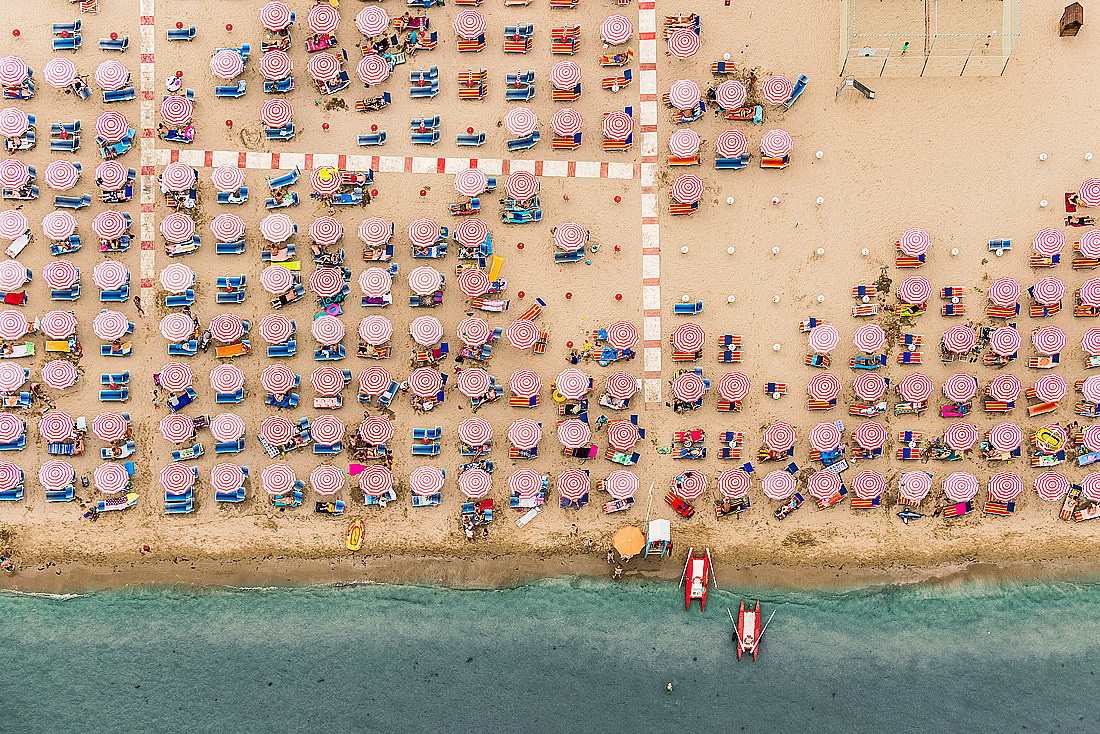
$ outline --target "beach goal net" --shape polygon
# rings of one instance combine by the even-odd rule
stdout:
[[[1020,0],[842,0],[840,75],[913,77],[920,76],[991,76],[1003,73],[1020,34]]]

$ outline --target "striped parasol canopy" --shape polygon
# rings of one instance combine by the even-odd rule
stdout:
[[[1036,301],[1040,304],[1048,306],[1053,306],[1059,304],[1065,293],[1065,286],[1061,279],[1048,276],[1039,279],[1032,288],[1031,292]]]
[[[887,439],[887,430],[882,424],[875,421],[865,421],[853,431],[853,440],[861,447],[869,451],[874,451],[883,448]]]
[[[326,82],[333,79],[340,73],[341,61],[335,56],[328,52],[322,52],[312,55],[307,64],[307,72],[312,79],[321,82]]]
[[[345,485],[345,475],[343,470],[331,465],[321,465],[314,468],[310,474],[310,485],[316,494],[324,496],[336,494]]]
[[[271,1],[262,6],[259,12],[259,16],[261,24],[265,29],[275,32],[279,32],[284,30],[289,26],[293,19],[294,15],[285,3],[277,1]]]
[[[436,369],[429,367],[422,367],[412,372],[408,380],[409,387],[413,394],[421,398],[434,398],[440,391],[443,385],[442,374]]]
[[[413,320],[410,325],[409,330],[410,335],[418,345],[425,346],[432,346],[438,343],[443,337],[444,330],[441,322],[437,318],[430,316],[420,316]]]
[[[382,465],[370,465],[360,472],[358,482],[360,488],[365,495],[378,497],[388,494],[392,489],[392,474],[389,468]]]
[[[383,394],[393,381],[388,370],[379,366],[370,366],[363,369],[358,376],[358,381],[359,391],[370,396],[374,396]]]
[[[19,365],[12,362],[0,362],[0,391],[7,392],[11,392],[16,390],[22,386],[29,378],[29,370]]]
[[[1049,257],[1060,253],[1063,249],[1065,245],[1065,236],[1061,231],[1051,228],[1044,228],[1037,233],[1033,241],[1033,248],[1038,255]]]
[[[235,464],[225,463],[219,463],[212,467],[210,477],[210,483],[212,488],[216,492],[228,493],[238,491],[243,485],[245,480],[245,476],[241,466]]]
[[[996,400],[1006,402],[1011,402],[1017,399],[1022,389],[1020,382],[1014,375],[1008,374],[1002,374],[992,379],[986,389],[988,394]]]
[[[282,364],[274,364],[265,368],[261,374],[260,383],[266,391],[276,396],[282,396],[289,392],[300,384],[300,376],[295,373],[288,367]]]
[[[119,463],[107,462],[97,467],[93,474],[93,482],[98,490],[107,494],[115,494],[127,488],[130,484],[129,474],[125,466]]]
[[[698,133],[689,128],[682,128],[675,131],[669,138],[669,151],[671,155],[682,158],[688,158],[697,154],[699,150],[700,140]]]
[[[413,292],[418,295],[431,295],[440,290],[443,284],[443,277],[441,273],[435,269],[429,266],[421,266],[412,270],[408,276],[408,283]]]
[[[476,467],[465,471],[459,476],[459,489],[462,494],[469,499],[476,500],[487,496],[492,487],[492,475],[482,469]]]
[[[1016,354],[1022,345],[1022,337],[1016,328],[1009,326],[997,327],[990,336],[990,347],[993,352],[1001,356],[1012,356]]]
[[[789,423],[780,421],[772,423],[765,429],[763,439],[765,446],[771,451],[781,452],[786,451],[794,446],[797,435],[794,427]]]
[[[103,290],[117,290],[130,281],[130,272],[123,263],[115,260],[106,260],[96,264],[93,273],[93,282]]]
[[[899,480],[899,496],[903,499],[916,504],[921,502],[931,489],[932,483],[932,475],[926,472],[920,471],[910,471],[902,474]]]
[[[244,57],[236,51],[231,49],[221,49],[214,53],[209,63],[209,67],[213,76],[218,79],[229,81],[234,79],[244,71]]]
[[[0,311],[0,338],[11,340],[20,339],[30,331],[31,326],[22,312],[13,310]]]
[[[966,451],[973,447],[978,438],[978,432],[976,427],[970,423],[958,421],[949,425],[944,434],[944,441],[949,447],[958,451]]]
[[[511,198],[522,201],[531,199],[540,191],[540,185],[538,180],[530,171],[518,170],[510,173],[505,182],[505,193]]]
[[[341,269],[333,267],[318,267],[310,276],[308,283],[311,291],[320,298],[332,297],[341,293],[344,283]]]
[[[751,477],[744,469],[738,468],[736,469],[729,469],[722,472],[717,479],[717,487],[720,493],[725,497],[732,499],[736,499],[747,495],[751,487]]]
[[[853,389],[856,395],[862,400],[872,401],[881,399],[886,390],[887,384],[885,378],[880,374],[876,372],[866,372],[856,377],[853,383]]]
[[[1070,481],[1066,476],[1058,472],[1052,471],[1045,471],[1036,476],[1034,480],[1034,488],[1039,498],[1045,501],[1056,501],[1063,498],[1070,488]]]
[[[1077,244],[1077,248],[1081,255],[1087,258],[1100,258],[1100,229],[1091,229],[1084,233]]]
[[[809,441],[812,448],[817,451],[826,452],[832,451],[840,446],[843,437],[843,433],[839,426],[835,423],[829,422],[821,422],[814,426],[809,435]]]
[[[767,78],[761,82],[760,87],[761,94],[765,100],[775,105],[779,105],[784,103],[789,100],[793,91],[793,84],[784,76],[774,75]]]
[[[295,428],[288,418],[281,416],[270,416],[261,423],[260,430],[260,436],[263,441],[274,447],[280,447],[285,445],[295,436]]]
[[[559,495],[564,499],[571,502],[576,502],[584,498],[590,490],[590,479],[587,470],[572,468],[564,471],[558,475],[556,482]]]
[[[70,161],[58,159],[50,162],[44,172],[44,180],[50,188],[61,191],[67,191],[74,187],[80,178],[80,169]]]
[[[367,416],[361,423],[358,430],[359,436],[368,443],[376,446],[385,444],[393,437],[394,431],[393,425],[388,419],[377,416]]]
[[[463,39],[473,40],[485,33],[486,27],[486,22],[484,17],[479,11],[471,9],[465,9],[456,14],[452,24],[453,29],[457,36]]]
[[[75,217],[69,211],[55,210],[45,215],[42,221],[43,234],[52,241],[59,242],[66,240],[75,232],[77,224]],[[44,275],[51,263],[59,261],[51,261],[43,268]],[[50,287],[63,289],[70,286],[52,286]],[[75,267],[74,269],[74,283],[75,281]]]
[[[807,484],[809,494],[816,499],[824,501],[833,497],[839,493],[844,487],[841,477],[835,472],[828,469],[815,471],[809,478]]]
[[[193,104],[191,100],[184,96],[180,95],[168,95],[163,98],[160,110],[162,121],[169,125],[185,125],[191,121],[193,114]]]
[[[903,232],[897,243],[901,251],[906,255],[913,257],[918,257],[926,253],[930,246],[930,238],[927,232],[922,228],[911,228]]]
[[[926,374],[919,373],[912,373],[903,378],[898,385],[898,389],[900,394],[904,400],[914,402],[924,402],[930,397],[934,389],[934,383]]]
[[[471,197],[475,197],[486,191],[488,183],[488,179],[485,173],[476,167],[471,167],[462,170],[455,174],[454,183],[455,190],[461,195]]]
[[[128,169],[115,160],[101,162],[96,168],[94,174],[95,181],[98,187],[103,191],[107,192],[116,191],[122,189],[130,178]]]
[[[262,289],[266,292],[272,295],[281,295],[291,289],[295,284],[295,276],[290,270],[281,264],[274,264],[266,267],[262,270],[260,279]]]
[[[116,311],[102,310],[97,315],[93,321],[93,332],[102,339],[109,341],[122,338],[130,331],[130,325],[124,314]]]
[[[1094,502],[1100,501],[1100,472],[1094,472],[1084,477],[1080,482],[1082,489],[1082,495],[1088,500]]]
[[[71,60],[61,57],[55,57],[46,62],[43,68],[43,76],[50,85],[58,89],[62,89],[73,83],[78,78],[78,72],[75,65]]]
[[[538,328],[530,320],[524,319],[516,319],[508,328],[506,332],[506,337],[509,343],[516,349],[524,350],[532,348],[538,340],[539,334]]]
[[[15,189],[22,187],[30,181],[31,177],[31,171],[27,164],[20,160],[12,158],[0,162],[0,183],[4,188]]]
[[[315,442],[324,446],[334,446],[342,441],[346,428],[343,421],[334,415],[329,414],[315,417],[310,425],[310,430]]]
[[[173,212],[161,219],[160,230],[167,243],[187,243],[193,240],[196,230],[194,221],[186,215],[180,212]]]
[[[1093,307],[1100,307],[1100,278],[1090,278],[1082,284],[1078,291],[1082,305]]]
[[[0,212],[0,237],[8,239],[14,239],[30,231],[29,230],[27,217],[20,211],[10,209]]]
[[[233,364],[220,364],[210,371],[208,378],[210,386],[218,393],[225,394],[233,394],[242,389],[244,385],[244,372],[237,366]]]
[[[310,378],[310,384],[318,395],[325,396],[334,396],[339,394],[345,386],[343,371],[335,366],[327,365],[313,369]]]
[[[314,192],[322,196],[326,196],[334,194],[340,189],[341,183],[341,178],[340,173],[336,168],[329,166],[314,168],[310,175],[310,184]]]
[[[361,320],[358,330],[359,335],[365,343],[376,346],[382,345],[389,341],[392,335],[392,326],[388,318],[378,315],[372,315]]]
[[[740,107],[745,104],[747,97],[747,92],[743,83],[737,80],[729,79],[720,83],[716,91],[716,100],[723,109],[732,110]]]
[[[918,305],[926,303],[932,294],[932,288],[930,282],[922,276],[913,275],[906,278],[898,288],[897,293],[899,298],[909,304]]]
[[[592,381],[590,377],[580,370],[575,368],[569,368],[559,373],[555,382],[555,388],[560,395],[568,399],[582,399],[591,388]]]
[[[317,34],[330,34],[336,30],[340,21],[340,14],[336,7],[323,3],[317,3],[310,10],[307,17],[307,24],[310,30]]]
[[[563,446],[570,448],[580,448],[588,445],[591,438],[591,434],[590,429],[587,423],[579,419],[569,418],[558,423],[558,437]]]
[[[104,240],[116,240],[126,233],[130,225],[130,221],[126,215],[116,210],[106,210],[96,215],[92,222],[93,232],[100,238]]]
[[[270,50],[263,53],[259,62],[259,71],[261,75],[265,80],[274,81],[281,81],[290,75],[293,69],[293,62],[291,57],[283,51],[279,50]]]
[[[130,72],[121,62],[112,59],[101,62],[97,67],[94,73],[95,82],[105,91],[116,91],[126,86],[130,81]]]
[[[538,374],[530,370],[518,370],[512,373],[509,383],[510,388],[512,392],[516,397],[529,398],[537,396],[541,388],[541,379]]]
[[[455,240],[464,247],[471,248],[479,247],[488,241],[489,235],[488,225],[484,221],[479,218],[473,217],[466,217],[456,227],[453,235]]]
[[[716,151],[720,158],[739,158],[747,153],[748,147],[747,137],[739,130],[732,129],[721,132],[715,142]]]
[[[780,129],[773,129],[764,133],[761,139],[760,149],[763,154],[770,157],[782,158],[789,155],[793,149],[793,140],[791,136],[787,131]]]
[[[823,353],[828,353],[836,349],[840,342],[840,335],[836,327],[830,324],[822,324],[812,328],[809,333],[808,338],[809,346],[814,352]]]
[[[1053,402],[1061,400],[1067,394],[1068,388],[1067,384],[1064,378],[1056,374],[1048,374],[1037,379],[1033,388],[1037,397],[1046,402]]]
[[[795,491],[797,483],[793,475],[786,471],[782,470],[777,470],[768,473],[764,478],[762,484],[763,493],[770,499],[775,500],[785,500],[791,496]]]
[[[684,204],[691,204],[699,202],[704,191],[704,186],[702,180],[697,176],[693,174],[682,174],[675,179],[670,187],[670,196],[677,201]]]
[[[245,423],[241,417],[233,413],[222,413],[214,416],[211,421],[210,430],[212,437],[216,440],[222,442],[230,442],[239,440],[245,434]]]
[[[1023,431],[1019,426],[1013,423],[1000,423],[991,428],[988,432],[988,438],[992,447],[998,451],[1005,452],[1012,452],[1019,448],[1023,440]]]
[[[10,55],[0,58],[0,84],[7,86],[15,87],[20,85],[26,80],[30,73],[29,67],[21,57],[13,55]]]
[[[566,251],[574,251],[579,250],[584,247],[588,240],[589,236],[588,230],[582,225],[576,222],[564,222],[555,228],[553,234],[554,242],[557,247]]]
[[[699,104],[701,97],[701,93],[698,84],[691,80],[685,79],[681,79],[672,83],[668,95],[669,103],[675,107],[683,111],[688,111],[692,110]]]
[[[463,370],[458,374],[457,386],[460,393],[472,399],[484,397],[492,385],[492,379],[488,372],[480,368],[468,368]]]
[[[473,347],[479,347],[489,341],[493,334],[493,330],[486,321],[477,317],[468,317],[458,324],[457,332],[461,341],[468,346]]]
[[[167,291],[173,293],[183,293],[194,285],[195,281],[195,274],[193,270],[184,263],[168,263],[160,272],[159,279],[162,287]]]
[[[668,49],[670,54],[675,57],[681,59],[686,59],[695,55],[698,51],[701,45],[700,38],[697,32],[691,29],[681,28],[671,30],[667,38]]]
[[[1096,178],[1091,178],[1084,181],[1079,188],[1078,193],[1078,201],[1079,205],[1089,207],[1100,206],[1100,179]]]
[[[1002,277],[995,280],[990,286],[987,292],[989,300],[998,306],[1007,307],[1014,305],[1018,300],[1021,293],[1021,289],[1019,283],[1014,279],[1010,277]]]
[[[614,499],[621,500],[633,498],[639,488],[639,480],[637,476],[634,472],[627,470],[615,470],[610,473],[604,483],[604,488]]]
[[[688,322],[677,326],[670,336],[671,343],[676,350],[682,352],[697,352],[701,349],[705,342],[705,333],[701,327],[697,324]]]
[[[943,345],[950,352],[958,354],[964,354],[970,351],[974,346],[976,342],[976,335],[972,328],[966,325],[958,324],[947,329],[943,334]]]
[[[355,23],[358,30],[365,36],[369,38],[386,33],[390,22],[390,18],[384,10],[377,6],[368,6],[361,9],[355,18]]]
[[[886,487],[886,479],[880,472],[871,470],[865,470],[858,473],[852,480],[852,489],[856,496],[861,499],[873,499],[880,496]]]
[[[261,473],[261,485],[265,492],[272,496],[280,496],[294,490],[297,479],[294,470],[288,465],[281,463],[274,463],[264,467]]]
[[[47,490],[61,490],[75,481],[75,470],[67,461],[54,459],[47,461],[40,467],[38,476],[40,484]]]
[[[246,329],[245,321],[239,316],[235,314],[222,313],[215,316],[210,320],[208,327],[211,332],[214,339],[224,343],[232,343],[242,338]]]
[[[631,420],[612,420],[607,426],[607,430],[608,442],[610,446],[620,451],[631,451],[640,439],[640,433],[638,428]]]
[[[40,322],[40,325],[44,333],[51,339],[65,339],[74,334],[77,326],[77,322],[75,317],[71,312],[65,311],[50,311],[43,316]]]
[[[492,435],[492,428],[490,423],[484,419],[476,416],[464,419],[459,425],[458,432],[460,441],[472,447],[479,447],[489,445]]]
[[[1085,378],[1081,386],[1081,392],[1087,401],[1100,404],[1100,375],[1093,375]]]
[[[956,373],[947,379],[942,386],[942,392],[948,399],[957,402],[964,402],[972,400],[975,396],[977,392],[977,380],[973,375],[962,373]]]
[[[189,417],[178,413],[173,413],[161,419],[159,429],[164,439],[169,443],[178,445],[190,439],[194,436],[194,427],[192,419]]]
[[[261,107],[259,115],[261,121],[266,127],[273,128],[280,128],[290,123],[293,117],[293,107],[287,100],[280,98],[276,98],[265,101]]]
[[[101,113],[95,122],[95,131],[98,136],[108,143],[116,143],[122,140],[126,135],[129,130],[128,120],[120,113],[113,110]]]
[[[976,494],[979,489],[979,483],[976,477],[968,472],[957,472],[951,474],[942,480],[941,487],[944,494],[950,501],[958,503],[970,501]]]
[[[633,26],[629,18],[620,14],[613,14],[606,17],[601,25],[600,34],[603,41],[610,46],[620,45],[627,42],[632,37],[633,31]]]
[[[707,481],[706,477],[702,472],[694,470],[688,470],[674,477],[671,482],[672,490],[676,495],[689,502],[696,500],[704,494],[707,488]]]
[[[676,376],[673,381],[672,388],[674,397],[679,401],[690,403],[694,403],[700,400],[706,391],[707,385],[705,379],[697,373],[693,372],[685,372]]]
[[[605,114],[602,120],[601,127],[603,134],[608,140],[617,141],[625,141],[629,139],[633,131],[634,123],[633,118],[624,111],[615,110]]]
[[[193,382],[193,374],[191,368],[186,364],[179,362],[169,362],[162,367],[159,373],[158,381],[160,386],[172,392],[180,392],[192,386]]]
[[[1059,327],[1049,326],[1044,326],[1032,331],[1032,342],[1037,352],[1044,355],[1054,355],[1059,353],[1066,345],[1066,338],[1065,334]]]
[[[583,117],[575,108],[568,107],[559,109],[555,112],[551,119],[551,127],[556,135],[565,136],[571,136],[580,132],[583,124]]]
[[[823,401],[831,401],[837,398],[842,387],[840,381],[834,374],[827,373],[819,373],[810,378],[807,388],[807,394],[812,400]]]
[[[550,71],[550,81],[554,88],[558,90],[571,90],[581,83],[581,69],[579,65],[574,62],[569,60],[555,62]]]
[[[615,349],[626,350],[633,349],[637,344],[640,338],[638,330],[634,324],[624,321],[617,321],[610,324],[606,330],[607,335],[606,340],[609,346]]]
[[[628,400],[634,396],[640,388],[639,382],[637,378],[629,373],[620,371],[613,373],[606,378],[605,387],[609,395],[613,398],[620,400]]]
[[[504,118],[503,123],[507,131],[518,136],[525,136],[531,134],[537,127],[537,116],[530,108],[521,106],[510,109]]]
[[[315,244],[323,246],[332,245],[339,241],[343,235],[343,228],[339,221],[330,216],[322,216],[315,219],[311,224],[309,230],[309,234],[311,239]]]
[[[510,493],[517,495],[522,500],[527,500],[534,499],[543,488],[543,477],[532,469],[526,468],[521,468],[513,472],[510,476],[508,482]]]
[[[718,391],[720,395],[724,400],[733,401],[740,401],[747,397],[751,384],[749,378],[743,372],[727,372],[721,378],[718,385]]]
[[[23,473],[19,466],[9,461],[0,461],[0,491],[10,491],[20,485],[23,481]]]
[[[391,70],[390,63],[374,52],[365,55],[358,63],[356,69],[357,75],[365,86],[377,85],[383,82],[390,76]]]
[[[853,335],[853,343],[859,351],[869,354],[876,352],[882,348],[885,343],[886,335],[882,327],[877,324],[872,323],[869,323],[858,326]]]
[[[434,466],[422,466],[413,470],[410,475],[410,487],[413,493],[422,496],[429,496],[441,492],[445,479],[445,474],[443,470]]]
[[[995,502],[1009,502],[1014,501],[1019,494],[1023,491],[1023,484],[1022,480],[1018,474],[1011,472],[1002,472],[991,477],[988,483],[988,488],[990,501]]]
[[[12,443],[18,441],[20,437],[25,434],[25,423],[22,419],[15,415],[10,413],[0,413],[0,441],[7,443]]]
[[[517,448],[522,449],[532,449],[536,447],[541,439],[541,424],[531,419],[518,419],[511,424],[508,433],[508,437],[511,444]]]
[[[458,275],[458,286],[463,295],[474,298],[480,297],[487,293],[491,286],[491,281],[485,271],[475,267],[465,269]]]
[[[392,290],[392,276],[388,270],[378,267],[372,267],[364,270],[358,279],[358,283],[363,294],[369,297],[379,298],[383,297]]]

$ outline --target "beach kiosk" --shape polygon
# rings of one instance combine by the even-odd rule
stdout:
[[[671,524],[669,520],[659,518],[647,521],[646,526],[646,545],[644,557],[656,556],[663,559],[671,550]]]

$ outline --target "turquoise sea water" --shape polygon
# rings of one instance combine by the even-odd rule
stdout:
[[[610,585],[590,580],[552,580],[506,591],[456,591],[425,587],[370,585],[253,590],[146,589],[60,598],[0,593],[0,731],[7,732],[479,732],[1004,732],[1011,731],[1096,732],[1100,681],[1100,584],[1080,583],[887,588],[848,592],[759,592],[767,613],[777,610],[757,662],[735,660],[726,606],[736,607],[738,595],[712,592],[706,613],[682,611],[682,594],[672,583]]]

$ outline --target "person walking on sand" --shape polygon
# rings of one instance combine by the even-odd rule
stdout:
[[[142,302],[140,296],[135,296],[133,300],[134,301],[134,305],[140,316],[144,317],[145,313],[143,309]]]

